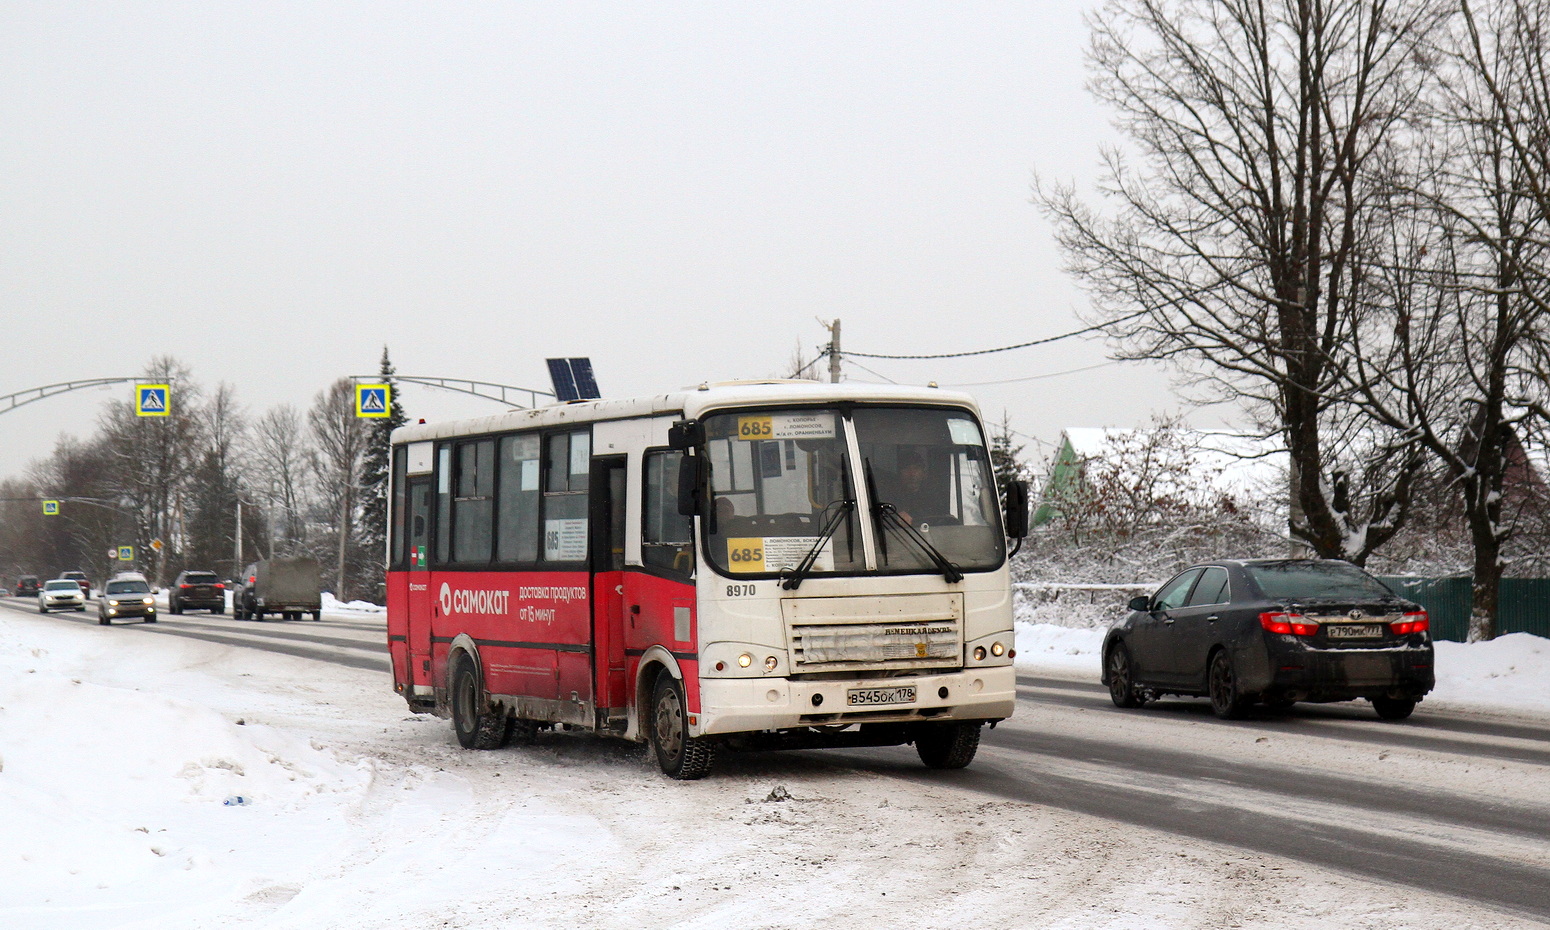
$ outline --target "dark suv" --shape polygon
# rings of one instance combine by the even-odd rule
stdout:
[[[224,583],[220,581],[215,573],[207,571],[184,571],[178,575],[168,595],[169,609],[172,614],[180,614],[189,609],[206,609],[215,614],[224,614],[226,596]]]
[[[18,579],[14,593],[16,597],[36,597],[40,591],[41,585],[37,576],[33,575],[23,575]]]

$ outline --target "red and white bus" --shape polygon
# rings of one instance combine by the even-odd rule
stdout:
[[[706,774],[718,749],[915,745],[924,764],[955,769],[972,761],[983,725],[1009,717],[1014,707],[1013,628],[1005,534],[1026,532],[1026,487],[1011,485],[1004,524],[983,428],[969,396],[930,388],[799,382],[713,384],[643,399],[576,402],[395,431],[388,571],[388,635],[395,687],[414,711],[449,716],[463,747],[489,749],[557,725],[651,742],[664,773],[685,780]]]

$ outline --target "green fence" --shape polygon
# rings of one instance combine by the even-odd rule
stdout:
[[[1422,605],[1430,615],[1432,636],[1436,639],[1462,642],[1466,640],[1472,603],[1472,581],[1468,576],[1436,578],[1409,576],[1384,576],[1379,579],[1398,594]],[[1543,637],[1550,637],[1550,578],[1507,578],[1502,580],[1499,593],[1498,633],[1526,632]]]

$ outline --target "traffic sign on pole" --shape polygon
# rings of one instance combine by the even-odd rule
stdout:
[[[141,384],[136,386],[135,400],[136,416],[170,416],[170,386],[166,384]]]
[[[60,504],[58,500],[42,500],[43,514],[47,516],[55,516],[59,515],[60,509]]]
[[[391,386],[387,384],[356,384],[355,389],[355,413],[356,417],[375,418],[386,418],[390,416],[391,402],[390,394]]]
[[[120,561],[134,561],[134,546],[119,546],[117,549],[117,559]]]

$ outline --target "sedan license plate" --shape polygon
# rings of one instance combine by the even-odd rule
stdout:
[[[1339,624],[1326,626],[1327,636],[1332,639],[1381,638],[1382,634],[1382,626],[1377,624]]]
[[[915,686],[901,686],[899,687],[852,689],[847,692],[847,703],[851,706],[865,706],[907,704],[914,703],[916,696]]]

